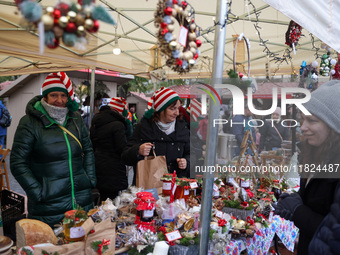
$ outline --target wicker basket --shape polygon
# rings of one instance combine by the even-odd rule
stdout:
[[[231,214],[235,217],[246,221],[248,216],[251,217],[252,217],[253,213],[254,213],[254,209],[250,210],[245,210],[233,208],[227,207],[225,207],[221,210],[225,213]]]

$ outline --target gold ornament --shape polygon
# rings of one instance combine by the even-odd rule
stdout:
[[[196,34],[192,32],[190,34],[189,32],[188,38],[191,42],[192,41],[196,40]]]
[[[69,11],[67,14],[67,16],[70,22],[75,22],[77,14],[73,11]]]
[[[63,36],[64,32],[63,28],[60,28],[59,26],[55,26],[53,27],[53,31],[54,33],[56,38],[59,38]]]
[[[192,47],[191,49],[190,47],[190,51],[193,53],[194,56],[196,53],[196,49]]]
[[[172,51],[176,50],[177,44],[177,42],[176,41],[172,41],[169,43],[169,47],[171,51]]]
[[[194,67],[195,63],[195,60],[194,59],[190,59],[189,62],[189,66],[190,68]]]
[[[196,24],[192,24],[190,25],[190,29],[193,33],[194,32],[196,28]]]
[[[58,21],[59,26],[63,28],[65,28],[67,26],[68,22],[68,18],[65,16],[61,16]]]
[[[78,26],[77,29],[77,34],[80,36],[84,36],[85,34],[85,30],[84,26]]]
[[[84,27],[88,30],[92,29],[94,25],[94,23],[92,19],[86,19],[84,25]]]
[[[85,19],[85,17],[81,14],[77,14],[75,20],[75,22],[77,26],[81,26],[84,25]]]
[[[44,30],[47,31],[51,30],[53,28],[54,22],[53,18],[49,15],[48,14],[44,14],[43,16],[42,14],[41,21],[43,22],[44,26]]]
[[[186,222],[184,225],[184,229],[185,231],[189,231],[192,227],[194,223],[194,219],[192,218],[187,221]]]
[[[46,14],[53,15],[54,9],[54,7],[50,6],[46,8]]]
[[[197,46],[196,42],[192,41],[190,42],[189,43],[189,47],[191,48],[195,48],[196,50]]]
[[[169,32],[173,32],[174,30],[174,25],[170,25],[170,23],[167,27]]]
[[[87,7],[84,9],[84,13],[88,19],[89,18],[90,18],[92,14],[92,10],[91,7]]]

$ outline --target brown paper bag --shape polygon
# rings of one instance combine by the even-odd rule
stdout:
[[[158,192],[159,193],[160,193],[163,183],[162,185],[161,177],[165,174],[163,173],[167,173],[167,168],[166,157],[164,156],[156,156],[154,149],[153,152],[154,156],[145,157],[145,159],[144,160],[140,160],[137,164],[137,168],[136,185],[138,187],[143,187],[144,189],[148,189],[157,188]]]
[[[115,254],[115,223],[111,222],[111,218],[109,218],[94,226],[94,228],[95,232],[87,236],[85,247],[85,254],[88,255],[97,255],[98,253],[91,246],[92,243],[96,241],[100,241],[102,242],[105,238],[105,240],[110,242],[111,243],[107,245],[108,249],[102,254]]]

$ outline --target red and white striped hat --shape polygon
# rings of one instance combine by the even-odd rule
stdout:
[[[108,105],[116,110],[125,117],[126,117],[128,112],[127,109],[127,103],[125,98],[121,97],[112,97]]]
[[[180,98],[176,92],[168,88],[166,88],[162,87],[154,93],[154,94],[148,102],[148,110],[145,115],[148,119],[149,118],[151,117],[154,111],[156,112],[160,112],[166,109],[169,105],[175,101],[180,99]]]
[[[187,110],[193,118],[194,121],[198,121],[198,116],[201,115],[201,107],[202,107],[200,102],[196,99],[192,99],[190,104],[187,109]]]
[[[67,76],[65,72],[59,72],[57,73],[52,73],[48,74],[42,86],[42,95],[44,96],[53,91],[58,91],[65,92],[72,99],[70,100],[74,100],[74,95],[72,83],[68,76]]]

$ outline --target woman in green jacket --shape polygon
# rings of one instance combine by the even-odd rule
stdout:
[[[61,222],[66,211],[74,209],[79,205],[87,211],[93,207],[91,189],[95,187],[96,183],[94,156],[91,142],[86,128],[81,116],[77,113],[78,105],[74,100],[72,84],[67,75],[63,72],[49,74],[46,78],[42,87],[42,96],[37,96],[30,100],[26,108],[26,115],[21,119],[16,131],[10,159],[11,172],[27,194],[28,200],[28,218],[40,220],[52,226]]]

